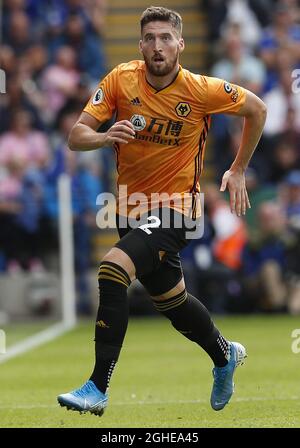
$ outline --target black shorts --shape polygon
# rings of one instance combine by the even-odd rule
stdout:
[[[123,217],[117,216],[117,225],[120,239],[115,245],[122,250],[130,257],[134,264],[136,269],[136,276],[144,286],[151,296],[161,295],[176,286],[183,276],[181,263],[179,253],[189,242],[187,235],[195,221],[189,221],[188,227],[183,215],[171,209],[159,208],[161,209],[151,210],[140,218],[139,222],[129,223],[127,219]]]

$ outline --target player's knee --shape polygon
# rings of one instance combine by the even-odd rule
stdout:
[[[174,298],[177,297],[178,294],[172,296],[168,296],[167,294],[163,294],[161,295],[153,297],[152,295],[152,300],[155,302],[161,302],[170,301]],[[183,289],[179,294],[183,294],[185,291],[185,289]]]
[[[131,281],[135,278],[135,274],[136,270],[134,265],[132,261],[128,255],[122,250],[118,248],[114,247],[105,255],[101,261],[100,267],[104,262],[113,263],[116,265],[121,267],[128,275]]]
[[[131,280],[128,274],[120,265],[108,260],[104,260],[100,263],[98,275],[98,279],[100,302],[103,306],[118,305],[119,303],[124,301],[124,297],[126,297],[126,292],[131,283]],[[123,295],[125,290],[125,296]]]
[[[166,300],[167,300],[167,298],[165,294],[161,294],[163,295],[153,296],[151,297],[153,301],[162,302]]]
[[[168,299],[164,298],[161,300],[153,299],[153,304],[156,309],[163,314],[170,318],[169,312],[173,312],[174,310],[182,305],[187,301],[188,297],[187,291],[185,289],[176,295],[168,298]]]
[[[155,302],[161,302],[172,299],[173,298],[184,293],[185,291],[185,283],[183,277],[177,284],[177,285],[168,291],[162,294],[156,296],[152,296],[152,300]]]

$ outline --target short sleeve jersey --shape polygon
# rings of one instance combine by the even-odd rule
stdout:
[[[237,113],[245,101],[246,90],[220,79],[194,74],[180,67],[178,74],[171,84],[158,92],[146,81],[145,62],[136,60],[117,66],[101,81],[84,110],[101,122],[109,120],[115,112],[117,121],[130,120],[136,132],[135,139],[126,144],[115,144],[117,160],[118,184],[120,201],[128,200],[129,195],[141,192],[150,202],[151,194],[181,195],[186,194],[197,195],[200,191],[199,179],[202,171],[205,145],[210,124],[210,115],[216,113]],[[191,211],[183,210],[185,214]]]

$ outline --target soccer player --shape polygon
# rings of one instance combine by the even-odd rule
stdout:
[[[199,177],[202,171],[205,143],[210,123],[210,115],[216,113],[228,113],[244,117],[244,128],[238,153],[230,168],[223,176],[221,190],[229,189],[231,211],[241,216],[250,205],[245,185],[245,170],[261,136],[266,116],[266,108],[263,102],[249,91],[220,79],[193,74],[179,66],[179,55],[185,49],[182,34],[182,19],[177,12],[161,7],[149,7],[141,15],[141,38],[139,45],[144,61],[138,60],[120,64],[102,80],[70,133],[69,146],[71,150],[92,150],[112,144],[116,153],[119,191],[117,214],[117,221],[120,239],[101,261],[98,275],[100,300],[95,329],[95,367],[89,379],[81,388],[58,396],[59,405],[78,411],[102,415],[107,404],[109,382],[121,350],[128,323],[127,287],[137,277],[152,297],[154,306],[170,320],[175,329],[204,349],[214,363],[211,405],[214,410],[222,410],[233,394],[233,377],[236,367],[244,362],[246,350],[240,343],[228,341],[215,326],[207,310],[200,301],[186,291],[178,252],[188,244],[189,225],[198,221],[201,211],[199,205]],[[116,121],[107,132],[97,133],[101,123],[111,118],[115,112]],[[136,219],[130,221],[137,195],[139,203]],[[169,221],[163,218],[169,213]]]

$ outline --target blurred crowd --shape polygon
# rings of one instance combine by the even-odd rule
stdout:
[[[247,186],[252,206],[244,219],[231,214],[225,196],[219,192],[221,176],[230,165],[238,149],[242,131],[242,120],[226,115],[214,116],[209,143],[215,177],[214,182],[202,182],[202,190],[205,194],[205,229],[203,238],[192,242],[182,254],[188,289],[203,301],[210,310],[218,313],[255,311],[300,313],[300,127],[300,0],[202,0],[201,5],[208,16],[209,74],[248,88],[264,100],[268,108],[268,116],[262,139],[246,174]],[[6,95],[0,95],[0,271],[12,273],[22,270],[36,271],[47,269],[45,255],[57,247],[57,178],[65,171],[72,177],[73,209],[77,279],[82,311],[88,310],[90,299],[86,274],[91,262],[91,237],[96,230],[96,195],[112,189],[112,152],[104,150],[87,153],[76,153],[66,150],[67,135],[98,81],[107,72],[103,44],[106,4],[105,0],[3,0],[3,29],[0,47],[0,66],[7,75]]]
[[[90,246],[91,236],[96,227],[94,216],[96,211],[96,196],[107,187],[101,172],[105,159],[101,152],[83,153],[73,153],[66,148],[68,134],[99,80],[106,72],[106,66],[102,35],[106,9],[106,0],[3,0],[2,39],[0,46],[0,68],[6,72],[6,94],[0,94],[0,271],[6,271],[12,274],[23,270],[37,272],[47,269],[47,256],[52,250],[57,251],[57,222],[58,208],[57,181],[60,174],[65,172],[71,174],[72,186],[77,279],[83,308],[88,306],[88,284],[85,276],[90,264]]]
[[[204,184],[206,223],[204,237],[185,251],[185,263],[189,288],[206,303],[209,308],[216,312],[241,311],[255,311],[300,313],[300,92],[300,2],[296,0],[273,1],[269,0],[210,0],[203,2],[208,16],[210,45],[212,49],[210,60],[210,75],[244,86],[262,98],[269,109],[263,135],[246,174],[247,186],[252,207],[243,220],[233,216],[219,190],[222,175],[229,167],[238,149],[242,130],[242,120],[228,115],[214,116],[211,134],[211,146],[213,165],[216,170],[216,184]]]

